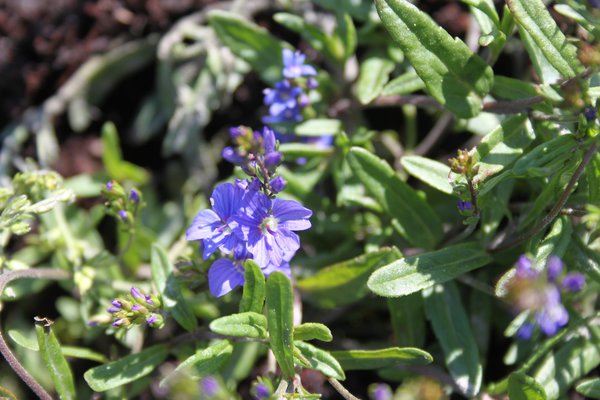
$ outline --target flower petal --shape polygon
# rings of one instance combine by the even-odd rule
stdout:
[[[299,203],[293,200],[285,200],[275,199],[273,202],[272,214],[277,218],[279,226],[280,227],[290,230],[305,230],[311,228],[311,223],[307,220],[312,216],[312,211],[304,207]]]
[[[242,199],[244,192],[239,188],[231,183],[223,183],[216,186],[211,196],[211,204],[213,209],[220,218],[224,221],[226,221],[239,210],[242,204]]]
[[[219,259],[212,264],[208,272],[208,277],[209,289],[212,295],[216,297],[220,297],[228,293],[236,287],[244,284],[244,275],[232,261],[228,259]]]
[[[192,223],[186,232],[186,240],[198,240],[207,238],[213,236],[216,229],[224,224],[223,223],[217,214],[211,210],[202,210],[197,214]]]

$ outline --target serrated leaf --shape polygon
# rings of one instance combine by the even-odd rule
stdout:
[[[160,386],[164,386],[169,380],[183,373],[184,374],[194,379],[198,379],[202,377],[216,372],[231,355],[234,348],[228,340],[222,340],[206,348],[196,351],[196,353],[186,359],[180,364],[160,382]]]
[[[151,253],[151,267],[153,279],[161,295],[165,310],[169,311],[178,323],[189,332],[193,331],[197,326],[197,320],[190,305],[183,295],[180,284],[178,280],[173,273],[173,267],[165,250],[159,244],[153,243]]]
[[[36,317],[36,331],[39,349],[56,391],[61,399],[77,399],[72,372],[69,365],[62,352],[61,347],[51,327],[52,322],[44,318],[40,318]]]
[[[542,0],[507,0],[508,6],[516,22],[528,32],[548,61],[565,77],[569,78],[573,77],[583,69],[583,67],[577,57],[577,48],[568,41],[555,22]]]
[[[467,272],[485,265],[493,260],[477,243],[470,242],[447,247],[443,249],[415,256],[405,257],[375,271],[369,279],[367,285],[376,294],[387,297],[397,297],[413,293],[450,280]]]
[[[432,248],[441,239],[442,233],[441,221],[429,204],[425,201],[407,184],[400,179],[392,168],[383,160],[363,148],[352,147],[348,154],[348,162],[353,172],[381,205],[390,217],[397,220],[400,234],[413,245],[427,249]]]
[[[294,341],[294,345],[303,357],[296,357],[304,367],[316,370],[321,372],[327,376],[340,380],[344,380],[345,376],[344,372],[338,361],[328,352],[312,345],[301,341]],[[304,361],[308,361],[307,365]]]
[[[210,322],[209,328],[214,332],[222,335],[254,338],[263,339],[267,339],[267,321],[264,315],[254,312],[244,312],[221,317]]]
[[[437,161],[416,155],[414,155],[401,157],[401,164],[408,173],[432,187],[444,193],[449,194],[453,194],[453,188],[449,181],[455,174],[451,172],[450,167]]]
[[[431,321],[434,332],[443,350],[447,367],[456,384],[467,397],[473,397],[479,392],[482,379],[482,369],[479,359],[478,348],[465,310],[460,299],[460,295],[455,285],[451,282],[444,285],[437,285],[423,293],[427,318]]]
[[[242,18],[236,14],[220,10],[214,10],[208,13],[208,21],[223,44],[230,48],[233,53],[250,64],[254,70],[260,75],[262,79],[268,83],[273,84],[282,78],[282,72],[283,64],[282,57],[283,43],[270,34],[268,31],[249,21]]]
[[[126,356],[116,361],[87,370],[84,375],[84,378],[92,390],[99,392],[103,392],[137,380],[153,372],[166,358],[168,354],[168,349],[167,345],[156,345],[147,348],[138,353]]]
[[[303,324],[295,326],[293,332],[293,337],[295,341],[303,341],[314,340],[314,339],[322,341],[329,342],[333,340],[333,337],[329,328],[323,324],[317,323],[303,323]]]
[[[454,39],[428,16],[407,0],[375,0],[376,7],[384,26],[405,54],[417,73],[424,82],[430,94],[449,110],[460,117],[467,118],[477,115],[482,107],[482,100],[492,87],[493,81],[493,71],[482,59],[471,51],[464,42],[459,39]]]
[[[277,271],[271,274],[267,279],[266,292],[266,299],[267,319],[270,342],[271,349],[284,375],[288,378],[292,378],[295,374],[294,370],[293,347],[293,292],[290,280],[282,273]]]
[[[355,88],[357,98],[361,104],[368,104],[373,100],[380,95],[385,85],[389,79],[389,74],[394,70],[394,62],[384,56],[373,55],[368,57],[361,63],[359,75]]]
[[[367,370],[383,368],[400,365],[423,365],[431,363],[433,359],[429,353],[421,349],[408,347],[406,348],[393,347],[384,349],[372,350],[356,350],[332,351],[331,353],[339,362],[344,371],[355,370]]]
[[[331,308],[352,303],[359,300],[369,293],[366,283],[371,272],[377,268],[387,264],[401,257],[400,252],[394,248],[384,248],[377,251],[368,253],[333,265],[320,270],[314,275],[297,282],[298,288],[312,297],[310,298],[322,307]]]
[[[589,379],[584,381],[580,383],[576,386],[576,391],[581,394],[591,399],[600,399],[600,378]]]
[[[244,264],[244,281],[242,299],[240,303],[240,312],[248,312],[250,311],[258,313],[262,312],[265,299],[266,283],[264,274],[255,262],[251,260],[247,260]]]
[[[508,394],[510,400],[546,400],[546,395],[543,387],[534,379],[522,373],[515,372],[511,374],[508,383]]]

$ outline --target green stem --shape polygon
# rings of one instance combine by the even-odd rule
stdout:
[[[12,352],[3,337],[0,320],[0,352],[10,366],[15,372],[31,389],[40,399],[47,400],[52,400],[52,396],[35,380],[23,366]],[[61,280],[69,279],[70,275],[67,271],[58,269],[42,268],[12,271],[0,275],[0,296],[1,296],[7,284],[12,281],[18,279],[38,279]]]
[[[58,228],[62,235],[64,239],[67,250],[67,254],[68,258],[75,266],[79,266],[81,263],[80,251],[79,250],[75,239],[70,229],[65,216],[64,205],[58,204],[52,211]]]

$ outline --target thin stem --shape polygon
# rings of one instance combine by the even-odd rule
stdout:
[[[454,119],[453,114],[447,111],[442,114],[435,124],[418,146],[415,149],[414,153],[417,155],[426,155],[440,139]]]
[[[52,396],[35,380],[23,366],[12,352],[4,339],[2,334],[1,321],[0,322],[0,352],[10,366],[15,372],[31,389],[40,399],[47,400],[52,400]],[[7,284],[12,281],[18,279],[38,279],[61,280],[69,279],[70,275],[67,271],[58,269],[42,268],[12,271],[0,275],[0,296],[1,296]]]
[[[563,208],[582,173],[584,172],[585,168],[598,150],[598,143],[594,142],[587,150],[581,162],[571,177],[565,189],[553,207],[547,215],[527,232],[510,241],[493,248],[489,248],[488,251],[493,252],[498,252],[515,246],[520,244],[539,233],[558,216]]]
[[[329,377],[328,380],[329,382],[344,399],[349,400],[361,400],[355,396],[348,391],[339,381],[334,378]]]

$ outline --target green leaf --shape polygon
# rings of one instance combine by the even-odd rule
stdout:
[[[168,354],[168,349],[167,345],[156,345],[147,348],[138,353],[129,355],[116,361],[93,368],[85,372],[84,377],[91,389],[97,392],[103,392],[126,384],[134,381],[152,373],[166,358]]]
[[[110,177],[118,181],[130,180],[138,184],[143,184],[149,181],[149,175],[146,170],[131,163],[123,160],[118,134],[115,125],[111,122],[106,122],[102,128],[102,138],[103,150],[102,155],[103,163]]]
[[[587,398],[594,399],[600,399],[600,378],[589,379],[584,381],[580,383],[576,386],[576,391],[583,395]]]
[[[352,56],[356,50],[357,44],[357,35],[356,28],[351,16],[349,14],[342,12],[338,8],[336,15],[338,26],[336,32],[339,36],[343,44],[344,50],[344,60],[348,60]]]
[[[295,341],[306,341],[314,339],[327,342],[333,341],[333,337],[329,328],[323,324],[317,323],[303,323],[303,324],[295,326],[293,332],[293,337]]]
[[[161,295],[165,310],[169,311],[177,322],[185,329],[190,332],[196,329],[197,325],[197,320],[191,306],[182,294],[180,283],[173,273],[173,267],[165,250],[159,244],[155,243],[152,245],[151,258],[151,268],[154,281]]]
[[[446,282],[467,272],[485,265],[493,260],[477,243],[470,242],[447,247],[443,249],[415,256],[405,257],[375,271],[369,279],[367,285],[376,294],[387,297],[395,297],[407,295],[438,284]]]
[[[449,194],[453,194],[453,188],[449,181],[457,174],[452,173],[448,166],[437,161],[415,155],[405,156],[401,158],[401,164],[408,173],[432,187],[444,193]]]
[[[331,147],[324,147],[306,143],[284,143],[280,145],[278,150],[286,157],[296,158],[303,157],[309,157],[328,156],[334,153],[335,148]]]
[[[375,0],[376,7],[384,26],[401,49],[425,84],[430,94],[449,110],[460,117],[467,118],[477,115],[482,107],[482,100],[492,87],[493,81],[493,71],[482,59],[471,51],[464,42],[459,39],[454,39],[428,16],[407,0]]]
[[[313,369],[321,372],[327,376],[340,380],[344,380],[345,376],[344,372],[338,361],[328,352],[312,345],[301,341],[295,341],[294,344],[295,348],[300,352],[301,357],[297,357],[303,367]]]
[[[348,161],[353,172],[381,205],[390,217],[397,220],[400,234],[413,245],[427,249],[432,248],[441,239],[442,233],[441,222],[432,208],[407,184],[400,179],[392,168],[383,160],[363,148],[352,147],[348,154]]]
[[[246,337],[252,338],[265,339],[267,338],[267,321],[264,315],[254,312],[244,312],[242,313],[232,314],[213,320],[208,327],[214,332],[222,335]]]
[[[387,83],[383,89],[381,93],[382,96],[403,95],[409,94],[414,92],[425,88],[425,84],[413,69],[395,78]]]
[[[282,371],[286,378],[291,379],[294,375],[293,342],[293,292],[290,280],[282,272],[274,272],[267,278],[266,293],[266,298],[267,318],[271,349]]]
[[[87,348],[82,347],[70,346],[62,346],[62,352],[65,357],[71,357],[80,359],[84,359],[98,362],[99,363],[104,363],[109,362],[105,355],[102,354]]]
[[[507,3],[516,22],[528,32],[548,61],[565,77],[569,78],[573,77],[583,69],[583,67],[577,57],[577,48],[569,42],[555,22],[542,0],[507,0]]]
[[[405,348],[394,347],[385,349],[371,350],[356,350],[332,351],[331,354],[339,361],[344,371],[355,370],[367,370],[383,368],[400,365],[423,365],[431,363],[433,360],[432,356],[426,351],[416,348]]]
[[[545,56],[537,45],[532,36],[522,26],[518,25],[517,27],[521,41],[529,55],[532,64],[536,73],[543,84],[551,84],[556,82],[560,77],[560,72],[555,69]]]
[[[510,375],[508,386],[508,394],[510,400],[546,400],[546,394],[543,387],[534,379],[523,373],[515,372]]]
[[[600,364],[600,352],[597,340],[580,337],[568,340],[558,351],[546,358],[535,372],[534,379],[544,387],[548,400],[554,400],[560,398],[567,392],[575,381],[588,373]],[[596,329],[591,326],[590,329]]]
[[[425,321],[422,296],[417,293],[397,298],[388,298],[387,303],[392,327],[394,332],[395,344],[401,346],[416,347],[420,347],[425,344],[426,332]]]
[[[372,252],[341,262],[320,270],[314,275],[297,282],[297,288],[310,295],[310,299],[325,308],[332,308],[343,305],[350,304],[359,300],[369,293],[366,283],[372,271],[401,257],[400,252],[394,248],[383,248],[377,251]]]
[[[366,56],[366,59],[361,63],[359,76],[355,88],[357,98],[361,104],[368,104],[380,95],[385,85],[389,79],[389,75],[394,69],[394,62],[385,57],[377,55]]]
[[[294,131],[297,135],[302,136],[323,136],[334,135],[341,131],[342,127],[341,121],[336,119],[311,119],[297,125]]]
[[[7,333],[10,338],[18,345],[27,349],[35,351],[39,351],[39,346],[37,338],[30,337],[15,329],[10,329]]]
[[[249,63],[265,82],[273,84],[281,79],[283,64],[282,57],[283,43],[277,39],[264,29],[255,24],[240,17],[236,14],[220,10],[214,10],[208,13],[208,22],[215,31],[222,43],[228,47],[237,56]]]
[[[45,365],[49,373],[56,390],[61,399],[75,399],[77,398],[71,369],[62,352],[61,347],[51,327],[52,321],[45,318],[35,317],[36,324],[35,325],[39,348]]]
[[[423,293],[427,318],[431,321],[434,332],[443,350],[447,367],[456,384],[467,397],[473,397],[479,392],[482,378],[482,369],[479,359],[478,348],[465,310],[461,302],[458,290],[452,282],[448,282],[445,286],[437,285]]]
[[[266,283],[264,274],[255,262],[251,260],[247,260],[244,264],[244,281],[242,299],[240,303],[240,312],[248,312],[250,311],[258,313],[262,312],[265,299]]]
[[[506,119],[495,129],[483,138],[473,154],[473,157],[479,168],[478,176],[485,178],[497,173],[504,169],[522,155],[524,151],[531,143],[535,138],[535,134],[531,125],[526,115],[517,115]]]
[[[570,241],[568,249],[565,253],[565,262],[567,265],[574,266],[600,284],[600,256],[585,243],[582,240],[577,233],[572,235],[572,240]]]
[[[160,382],[160,386],[164,386],[167,382],[177,376],[184,374],[194,379],[198,379],[202,377],[216,372],[231,355],[234,348],[228,340],[222,340],[204,349],[197,350],[196,353],[186,359],[180,364]]]
[[[492,89],[492,95],[505,99],[510,100],[524,99],[538,95],[538,93],[534,85],[529,82],[526,82],[521,80],[503,76],[495,75],[494,85]]]

